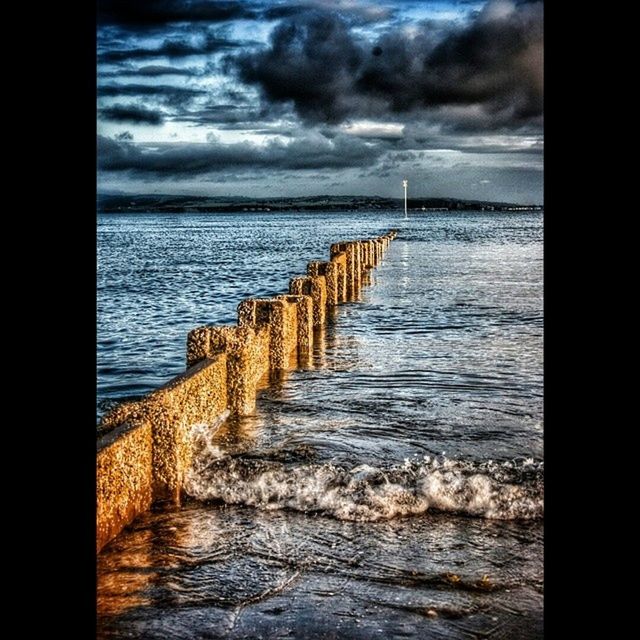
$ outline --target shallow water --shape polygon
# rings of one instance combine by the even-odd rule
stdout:
[[[99,557],[98,605],[100,638],[426,638],[542,638],[542,524],[527,524],[432,514],[373,523],[346,522],[330,518],[283,511],[265,512],[243,507],[206,508],[196,504],[180,511],[150,514],[108,546]]]
[[[186,332],[202,323],[232,323],[241,298],[285,292],[289,277],[303,273],[309,259],[326,259],[331,242],[374,236],[394,226],[401,230],[360,301],[340,306],[320,336],[311,365],[289,373],[260,394],[256,416],[194,431],[200,451],[186,489],[194,500],[187,509],[149,514],[105,548],[99,559],[99,636],[104,637],[417,637],[524,637],[542,636],[542,516],[543,512],[542,385],[542,214],[428,213],[404,221],[389,214],[312,214],[275,214],[263,220],[251,215],[100,216],[98,226],[99,266],[98,395],[101,402],[139,395],[183,370]]]

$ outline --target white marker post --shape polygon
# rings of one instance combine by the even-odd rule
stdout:
[[[404,179],[402,182],[404,189],[404,204],[405,220],[408,219],[407,210],[407,194],[408,180]]]

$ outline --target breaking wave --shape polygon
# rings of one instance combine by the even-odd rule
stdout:
[[[432,510],[496,519],[535,519],[543,517],[543,496],[544,474],[543,463],[529,459],[500,462],[488,461],[478,462],[426,457],[419,460],[406,460],[404,464],[381,467],[362,465],[350,467],[328,463],[292,463],[249,457],[219,457],[208,447],[207,455],[196,460],[186,479],[185,490],[192,498],[208,501],[220,501],[230,504],[242,504],[268,510],[289,509],[307,513],[320,513],[349,521],[373,521],[420,514]]]

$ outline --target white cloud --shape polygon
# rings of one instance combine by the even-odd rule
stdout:
[[[398,123],[387,123],[364,120],[360,120],[339,126],[344,133],[360,137],[385,138],[403,138],[405,125]]]

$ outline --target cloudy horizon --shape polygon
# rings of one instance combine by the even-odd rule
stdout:
[[[543,204],[543,2],[539,0],[437,0],[422,2],[355,0],[297,0],[267,1],[157,0],[132,3],[125,0],[98,0],[98,191],[122,193],[268,197],[315,195],[373,195],[401,197],[401,178],[408,178],[413,195]]]

